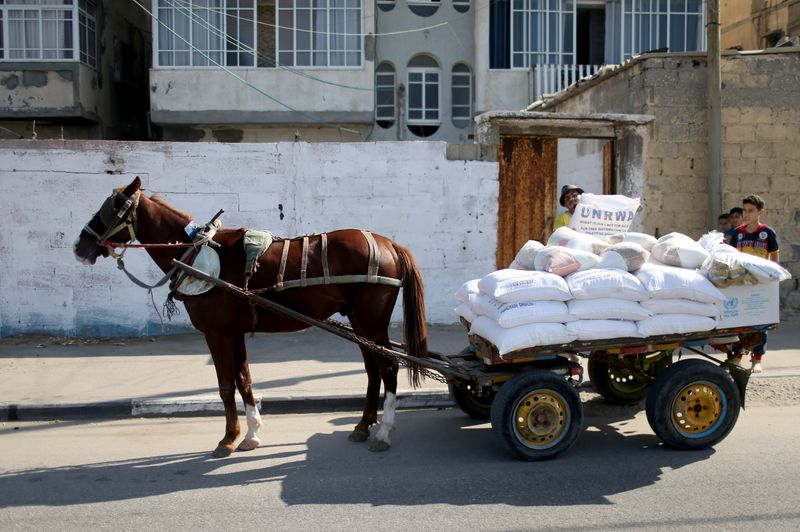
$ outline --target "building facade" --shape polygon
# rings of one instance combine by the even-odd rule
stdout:
[[[3,0],[0,4],[0,138],[149,139],[147,128],[148,99],[147,76],[150,53],[149,17],[131,2],[100,0]]]

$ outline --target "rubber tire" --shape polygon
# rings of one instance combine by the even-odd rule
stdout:
[[[690,450],[706,449],[723,440],[730,432],[737,421],[741,404],[740,393],[731,376],[723,369],[708,361],[696,359],[686,359],[671,365],[656,378],[648,394],[646,404],[646,413],[649,424],[657,436],[667,445],[675,449]],[[725,402],[723,414],[708,434],[690,436],[678,429],[672,421],[672,406],[679,392],[687,386],[696,382],[707,382],[714,386]]]
[[[583,428],[583,409],[579,395],[575,388],[562,377],[545,370],[535,370],[518,374],[501,386],[495,398],[491,411],[491,422],[493,431],[503,447],[515,458],[527,461],[535,461],[551,459],[568,450],[575,443]],[[527,446],[516,432],[514,425],[515,409],[518,402],[536,390],[555,392],[564,400],[568,418],[566,428],[557,441],[547,448],[538,449]]]
[[[466,414],[472,418],[485,421],[491,419],[491,408],[497,393],[493,390],[487,393],[485,397],[477,396],[471,389],[467,389],[467,385],[472,389],[472,384],[466,385],[462,385],[452,383],[448,384],[450,395],[461,410]]]
[[[650,384],[650,380],[642,387],[632,391],[625,391],[614,385],[610,379],[609,372],[608,355],[602,354],[598,354],[603,352],[594,351],[590,353],[588,364],[589,381],[596,392],[603,397],[603,399],[612,404],[621,405],[631,405],[639,403],[647,397]]]

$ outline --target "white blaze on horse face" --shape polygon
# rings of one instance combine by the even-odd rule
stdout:
[[[384,409],[379,428],[375,436],[376,439],[390,444],[389,432],[394,429],[395,421],[395,414],[397,405],[396,394],[387,391],[384,403]]]

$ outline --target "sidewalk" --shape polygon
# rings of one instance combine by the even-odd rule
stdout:
[[[28,336],[0,339],[0,420],[18,420],[140,416],[169,416],[222,412],[213,363],[202,336],[198,333],[162,337],[122,339],[82,339]],[[255,392],[262,412],[272,413],[358,410],[362,409],[367,380],[358,346],[320,330],[309,330],[287,334],[260,335],[246,340]],[[765,373],[752,377],[758,379],[800,375],[800,319],[792,318],[770,334]],[[415,391],[408,384],[407,373],[401,369],[398,385],[400,408],[442,407],[452,405],[445,384],[428,379]],[[467,345],[466,333],[461,325],[429,327],[429,350],[456,354]],[[398,341],[402,336],[400,328],[393,328],[389,335]]]

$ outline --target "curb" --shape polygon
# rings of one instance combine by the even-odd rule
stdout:
[[[135,399],[90,403],[50,404],[42,403],[30,403],[22,404],[0,403],[0,421],[40,421],[63,420],[116,419],[134,417],[184,417],[216,415],[224,413],[222,401],[217,397],[194,396],[181,398],[159,399]],[[306,395],[299,397],[256,397],[256,406],[261,414],[318,413],[362,410],[364,402],[364,395],[317,396]],[[455,405],[447,393],[434,392],[430,393],[398,393],[398,409],[448,408]],[[237,396],[237,408],[240,414],[244,415],[244,406],[241,399]]]

